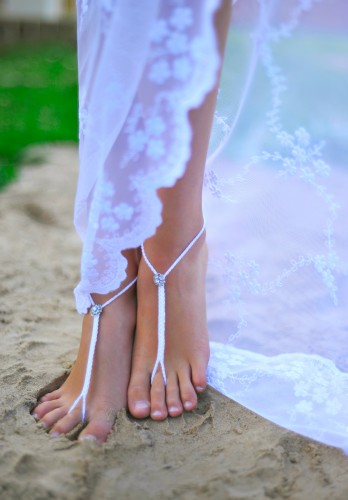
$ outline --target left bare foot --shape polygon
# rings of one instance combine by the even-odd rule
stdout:
[[[87,410],[86,419],[88,424],[80,434],[79,439],[91,438],[98,442],[104,442],[112,428],[117,412],[127,405],[127,389],[129,381],[132,347],[136,315],[136,285],[134,285],[114,301],[104,308],[100,317],[99,332],[94,357],[90,388],[88,393],[86,406]],[[82,421],[82,401],[69,414],[69,409],[80,393],[84,382],[88,354],[90,343],[93,317],[88,313],[84,316],[80,346],[76,361],[68,378],[58,390],[44,395],[31,414],[54,436],[67,434]],[[101,304],[113,296],[116,292],[105,295],[93,295],[94,303]],[[120,290],[124,288],[125,284],[121,284]],[[128,277],[126,284],[132,281]],[[134,269],[131,278],[136,273]]]

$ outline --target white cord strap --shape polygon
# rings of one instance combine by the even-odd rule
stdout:
[[[147,257],[143,243],[141,246],[143,256],[146,263],[154,275],[153,278],[154,283],[158,288],[158,340],[157,355],[151,378],[151,385],[152,383],[158,368],[160,365],[165,385],[167,381],[164,363],[165,345],[165,311],[166,299],[165,290],[166,278],[188,252],[201,236],[206,228],[204,224],[200,231],[164,274],[158,273]]]
[[[90,309],[90,313],[93,317],[93,324],[89,350],[86,369],[83,387],[81,392],[69,409],[68,413],[72,412],[82,398],[82,421],[85,421],[86,415],[86,401],[90,385],[91,379],[94,355],[96,346],[99,328],[99,324],[100,316],[104,308],[119,297],[135,284],[138,278],[136,278],[131,282],[123,289],[118,293],[103,304],[95,304],[92,298],[91,299],[92,306]]]

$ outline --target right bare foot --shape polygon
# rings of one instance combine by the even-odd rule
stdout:
[[[136,286],[134,285],[104,309],[100,317],[99,331],[94,358],[91,382],[87,398],[87,406],[86,418],[88,424],[79,435],[79,439],[91,438],[100,443],[105,441],[114,423],[117,412],[127,404],[127,387],[129,382],[132,346],[136,315]],[[70,432],[82,419],[82,405],[81,400],[74,410],[69,413],[69,409],[80,393],[83,385],[91,336],[93,318],[88,312],[83,320],[81,341],[77,359],[68,378],[60,388],[41,397],[39,404],[34,409],[32,415],[54,436],[63,435]],[[102,304],[117,293],[113,292],[106,295],[93,294],[93,300],[98,304]],[[123,289],[130,281],[129,277],[121,286],[119,290]],[[137,274],[134,268],[128,275],[133,277]]]
[[[137,291],[138,301],[137,325],[133,352],[131,380],[128,391],[128,406],[132,415],[138,418],[150,417],[155,420],[163,420],[169,415],[173,417],[179,416],[185,410],[193,410],[197,404],[197,393],[206,390],[206,372],[209,356],[209,343],[206,319],[205,298],[205,282],[207,262],[207,249],[203,234],[200,238],[167,277],[166,290],[166,322],[165,367],[167,379],[166,387],[159,367],[151,386],[150,378],[155,362],[157,350],[157,288],[154,284],[152,272],[142,258],[139,266]],[[146,241],[145,248],[150,261],[157,271],[164,273],[183,250],[188,242],[170,245],[164,252],[163,246],[159,245],[155,236]]]

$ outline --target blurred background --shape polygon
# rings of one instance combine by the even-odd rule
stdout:
[[[78,142],[76,31],[75,0],[0,0],[0,189],[17,176],[19,165],[41,162],[40,149],[26,146],[57,142]],[[301,27],[294,37],[283,39],[275,48],[276,55],[284,64],[290,91],[284,96],[283,119],[290,130],[297,126],[298,122],[312,130],[318,138],[328,141],[329,145],[327,150],[335,163],[345,163],[348,150],[348,95],[346,91],[348,68],[348,24],[348,0],[331,0],[316,3],[311,12],[302,14]],[[241,94],[245,84],[251,47],[249,24],[258,12],[258,1],[237,2],[234,29],[230,30],[227,53],[222,78],[222,87],[228,90],[226,94],[221,93],[218,105],[231,123],[237,111]],[[262,147],[254,141],[262,140],[255,131],[264,129],[265,118],[270,103],[269,84],[263,68],[259,67],[248,100],[249,106],[244,111],[234,132],[233,153],[237,161],[239,153],[242,157],[246,150],[255,151]],[[278,15],[280,20],[287,18],[289,7],[294,8],[295,0],[279,3]],[[213,133],[212,145],[221,140],[219,133],[215,142]],[[272,137],[267,147],[273,148]],[[315,109],[321,113],[307,112]],[[254,125],[250,134],[250,123]]]
[[[26,146],[61,141],[77,142],[78,131],[77,112],[77,81],[75,0],[0,0],[0,189],[17,176],[19,164],[37,163],[43,160],[37,150]]]

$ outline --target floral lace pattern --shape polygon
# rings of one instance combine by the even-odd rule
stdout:
[[[337,53],[336,70],[341,72],[330,92],[326,81],[329,56],[319,41],[325,36],[301,24],[303,19],[314,29],[327,0],[290,0],[285,8],[281,1],[257,0],[258,17],[251,35],[246,30],[251,14],[245,12],[245,2],[236,2],[226,59],[228,78],[223,77],[215,117],[212,146],[205,177],[205,211],[211,260],[208,275],[208,319],[212,353],[209,368],[209,382],[221,392],[279,424],[321,441],[348,449],[347,402],[348,383],[347,318],[348,237],[345,228],[348,211],[346,198],[347,174],[337,158],[345,156],[344,134],[337,134],[337,124],[348,131],[348,122],[342,110],[346,102],[337,85],[348,75]],[[120,251],[139,246],[161,222],[161,207],[155,190],[173,185],[184,172],[190,153],[191,131],[187,112],[198,106],[215,83],[219,61],[212,19],[221,0],[156,0],[146,3],[120,0],[78,1],[78,5],[79,69],[80,173],[75,209],[75,224],[83,242],[81,281],[75,290],[77,309],[83,313],[90,305],[89,293],[116,290],[125,276],[126,262]],[[327,8],[333,20],[337,14],[333,8]],[[328,98],[332,106],[321,105]],[[245,16],[238,25],[238,15]]]
[[[348,449],[348,402],[346,396],[348,389],[348,377],[342,373],[338,373],[333,363],[318,356],[293,355],[289,354],[268,358],[221,344],[212,343],[212,355],[208,372],[208,381],[213,387],[248,407],[252,409],[257,408],[260,399],[267,400],[269,406],[263,410],[263,415],[281,425],[286,425],[285,422],[291,422],[292,429],[302,433],[305,427],[307,435],[317,439],[326,439],[323,431],[331,422],[333,435],[330,443]],[[264,381],[272,378],[271,390],[273,395],[278,393],[279,387],[287,389],[288,401],[286,407],[280,410],[268,400],[269,395],[260,389],[263,385]],[[310,429],[316,430],[311,435]],[[317,429],[322,430],[319,434]],[[345,436],[344,440],[340,436]]]
[[[158,187],[171,186],[182,174],[190,153],[190,141],[191,133],[188,120],[188,111],[199,104],[215,82],[219,61],[213,27],[213,15],[219,4],[219,0],[210,0],[194,7],[185,0],[170,0],[159,4],[148,24],[148,32],[144,32],[145,41],[140,38],[131,41],[144,49],[144,67],[138,74],[138,84],[134,86],[134,95],[129,96],[129,107],[117,137],[112,135],[108,147],[100,129],[105,129],[107,122],[114,129],[120,106],[124,108],[124,94],[130,93],[125,82],[114,73],[103,79],[103,94],[105,81],[107,97],[105,109],[100,110],[100,100],[96,101],[94,112],[92,99],[87,108],[85,96],[93,92],[80,78],[80,160],[82,165],[75,209],[75,221],[81,235],[86,231],[82,260],[82,279],[75,291],[78,311],[85,312],[89,304],[89,293],[93,291],[103,293],[117,288],[125,275],[125,259],[119,254],[123,248],[136,247],[160,224],[160,205],[155,193]],[[143,8],[137,4],[127,6],[124,1],[118,7],[118,16],[112,15],[109,21],[106,36],[112,31],[112,35],[122,36],[121,22],[127,12],[126,18],[141,18],[144,26]],[[100,19],[101,33],[105,27],[100,14],[106,11],[106,2],[101,2],[99,10],[91,13],[90,19]],[[121,213],[116,207],[128,207],[133,219],[120,219]],[[88,162],[92,162],[97,155],[97,163],[102,165],[98,172],[92,171],[91,167],[82,167]],[[89,205],[86,184],[94,191]],[[82,40],[88,31],[87,23],[81,33]],[[120,169],[115,181],[115,161]],[[95,64],[102,65],[103,60],[96,60]],[[104,70],[107,75],[110,70],[108,65]],[[120,23],[118,30],[112,23]],[[104,135],[109,136],[109,126]],[[97,85],[92,79],[91,85]],[[108,9],[112,2],[107,2]]]

